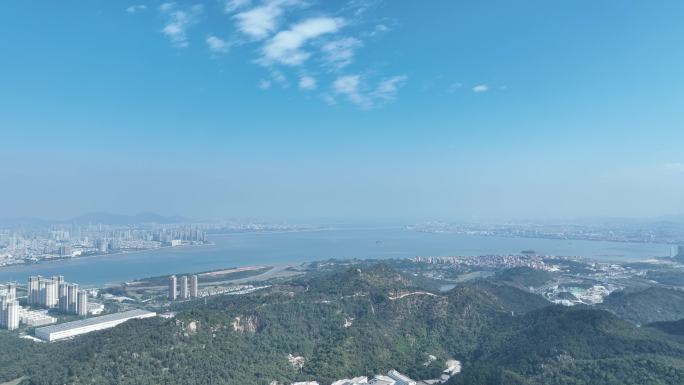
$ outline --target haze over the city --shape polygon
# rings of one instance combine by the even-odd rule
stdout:
[[[655,217],[684,213],[684,77],[680,76],[684,63],[684,2],[673,0],[656,2],[578,1],[433,1],[338,1],[272,0],[266,5],[251,1],[146,3],[98,0],[67,7],[61,2],[6,1],[0,14],[0,174],[0,217],[67,218],[96,210],[128,214],[145,211],[196,218],[247,217],[270,219],[484,219],[590,217]]]

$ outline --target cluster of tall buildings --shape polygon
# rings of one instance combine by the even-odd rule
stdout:
[[[161,229],[153,234],[152,240],[160,242],[163,244],[171,244],[174,240],[179,241],[201,243],[205,243],[207,240],[207,233],[201,229],[189,227],[187,228],[174,228],[166,229],[168,228]]]
[[[207,229],[214,228],[220,225],[204,224],[167,224],[162,226],[152,223],[137,223],[139,224],[53,225],[28,229],[18,226],[0,226],[0,266],[19,264],[24,264],[28,262],[69,258],[97,254],[105,254],[122,250],[144,250],[170,246],[203,244],[207,243]]]
[[[16,297],[16,284],[10,282],[9,284],[0,286],[0,329],[4,329],[13,330],[19,328],[19,313],[20,307]]]
[[[182,276],[180,279],[180,294],[179,291],[179,283],[177,277],[173,275],[169,277],[168,290],[168,298],[171,300],[175,300],[179,298],[179,293],[181,299],[198,298],[198,276],[193,274],[190,278],[187,276]]]
[[[31,276],[28,280],[28,296],[27,303],[31,306],[52,309],[57,309],[63,313],[68,314],[77,314],[83,316],[88,315],[88,295],[86,291],[79,289],[79,284],[65,282],[63,276],[57,276],[50,278],[46,278],[39,276]]]

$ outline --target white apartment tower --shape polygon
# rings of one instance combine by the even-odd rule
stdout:
[[[44,281],[40,283],[41,291],[40,293],[41,297],[41,305],[50,308],[54,308],[58,306],[58,286],[56,277],[53,277],[53,279]]]
[[[87,316],[88,312],[88,295],[87,291],[82,290],[78,292],[78,297],[77,295],[78,300],[77,313],[80,316]]]
[[[58,293],[59,291],[59,308],[61,312],[66,313],[68,312],[69,306],[69,289],[68,291],[69,285],[63,282],[59,284]]]
[[[11,292],[11,288],[5,293],[0,296],[0,328],[4,329],[13,330],[18,328],[19,324],[19,305],[16,300],[16,296]]]
[[[181,299],[187,299],[189,298],[188,281],[188,277],[186,276],[182,276],[180,280],[180,295]]]
[[[194,298],[197,298],[198,296],[198,276],[196,275],[192,275],[191,280],[191,285],[190,296]]]
[[[38,276],[31,276],[28,280],[28,305],[39,305],[40,301],[39,283],[42,277]]]
[[[176,300],[177,296],[177,279],[175,275],[171,275],[169,278],[168,289],[168,296],[169,300]]]
[[[79,284],[68,284],[68,313],[78,314],[78,300]]]

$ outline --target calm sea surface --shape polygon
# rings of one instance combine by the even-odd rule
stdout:
[[[606,261],[634,261],[669,255],[670,246],[659,244],[639,244],[608,242],[470,236],[466,235],[423,233],[399,229],[334,230],[260,234],[256,233],[214,236],[210,239],[215,245],[157,250],[86,258],[30,265],[0,268],[0,282],[11,280],[24,282],[29,275],[64,275],[67,280],[87,286],[101,286],[140,278],[178,273],[197,272],[229,267],[272,264],[291,264],[330,258],[398,258],[418,256],[429,256],[480,255],[506,253],[516,253],[530,249],[542,254],[564,256],[579,256]]]

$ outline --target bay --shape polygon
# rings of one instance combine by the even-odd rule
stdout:
[[[670,246],[662,244],[631,243],[525,238],[488,237],[442,233],[426,233],[394,228],[377,229],[355,229],[308,231],[272,233],[245,233],[210,236],[212,245],[170,248],[129,253],[124,253],[35,264],[0,268],[0,282],[13,280],[24,283],[30,275],[64,275],[66,280],[90,287],[124,282],[146,277],[205,271],[233,267],[261,265],[285,265],[332,258],[354,258],[373,259],[404,258],[418,256],[475,256],[491,254],[519,253],[523,250],[533,250],[540,254],[563,256],[580,256],[596,260],[622,262],[643,260],[659,256],[669,256]]]

